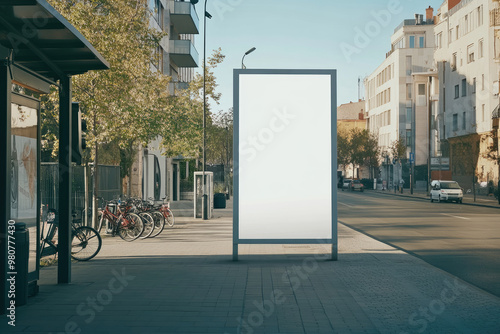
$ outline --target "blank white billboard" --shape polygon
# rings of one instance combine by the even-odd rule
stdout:
[[[244,243],[249,241],[295,243],[304,243],[316,240],[332,240],[336,232],[336,150],[336,75],[334,70],[235,70],[235,194],[234,235],[235,243]]]

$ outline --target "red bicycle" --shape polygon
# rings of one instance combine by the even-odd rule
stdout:
[[[160,211],[165,219],[169,227],[173,227],[175,223],[175,218],[173,213],[170,208],[169,203],[170,202],[165,202],[167,203],[163,203],[158,209],[158,211]]]
[[[132,206],[128,204],[121,206],[119,202],[115,201],[108,201],[105,206],[100,217],[98,230],[99,234],[104,224],[111,230],[112,236],[119,235],[124,240],[129,242],[135,240],[140,237],[144,230],[144,223],[140,216],[132,212],[128,212]]]

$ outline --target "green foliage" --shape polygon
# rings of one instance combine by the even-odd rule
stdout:
[[[337,132],[337,148],[338,164],[343,166],[345,170],[347,165],[356,165],[365,166],[371,169],[378,167],[379,161],[379,150],[377,138],[366,129],[361,130],[361,129],[354,128],[349,131],[341,130]]]
[[[89,132],[87,138],[88,146],[93,147],[98,143],[116,142],[121,149],[140,143],[146,143],[159,134],[163,112],[171,108],[168,103],[168,77],[152,69],[151,63],[155,56],[154,50],[165,34],[149,26],[149,14],[146,0],[101,0],[97,1],[87,0],[81,1],[53,0],[49,2],[78,29],[111,65],[108,71],[91,71],[73,78],[73,100],[79,102],[88,126]],[[52,128],[47,127],[43,137],[53,143],[53,151],[57,149],[57,137],[53,128],[58,115],[57,90],[53,91],[43,103],[43,112],[48,116],[46,122],[51,122]]]
[[[161,123],[161,127],[160,134],[162,138],[162,147],[168,156],[173,156],[180,155],[197,158],[201,158],[202,154],[203,138],[203,75],[198,73],[190,83],[188,89],[177,91],[175,96],[170,97],[171,108],[164,113]],[[206,77],[206,96],[207,100],[206,107],[206,122],[207,130],[212,121],[211,106],[209,102],[211,100],[218,104],[221,94],[216,92],[216,78],[213,72],[214,68],[223,61],[225,57],[220,48],[213,51],[213,55],[208,58],[205,71]]]
[[[392,142],[390,147],[389,149],[391,154],[393,158],[396,158],[401,160],[405,160],[407,157],[407,150],[406,141],[404,136],[400,135],[398,139]]]
[[[232,108],[228,111],[212,115],[212,122],[207,125],[207,163],[216,165],[221,164],[227,166],[231,166],[232,157],[233,135],[233,111]]]

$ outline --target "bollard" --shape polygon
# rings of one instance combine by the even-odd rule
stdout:
[[[29,234],[25,223],[17,222],[15,225],[14,242],[15,240],[15,269],[10,271],[15,273],[15,295],[15,302],[16,306],[19,306],[27,304],[28,298],[28,271],[29,249]]]

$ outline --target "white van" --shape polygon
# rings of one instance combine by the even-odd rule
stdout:
[[[455,201],[458,203],[462,203],[463,197],[463,191],[458,182],[454,181],[438,181],[436,180],[431,183],[430,201],[433,202],[436,200],[439,202],[442,201]]]

